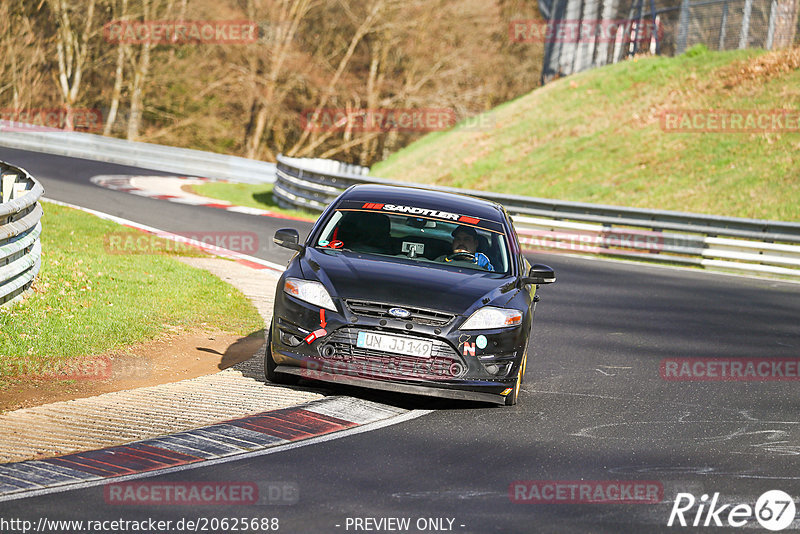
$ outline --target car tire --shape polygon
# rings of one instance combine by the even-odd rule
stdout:
[[[272,335],[273,325],[271,324],[268,331],[266,345],[264,360],[264,364],[265,376],[268,381],[275,384],[288,385],[294,385],[298,383],[299,377],[282,373],[275,372],[277,366],[272,357]]]
[[[510,394],[505,397],[505,406],[512,406],[516,404],[520,393],[526,366],[527,354],[525,354],[522,361],[519,366],[517,377],[513,390]]]

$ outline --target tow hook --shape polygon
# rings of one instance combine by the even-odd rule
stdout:
[[[324,336],[327,335],[327,331],[323,328],[320,328],[307,335],[304,339],[307,344],[311,344],[315,340]]]

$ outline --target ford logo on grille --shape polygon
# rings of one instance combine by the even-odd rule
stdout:
[[[411,314],[412,313],[407,310],[402,308],[392,308],[388,310],[388,313],[393,316],[399,318],[408,318]]]

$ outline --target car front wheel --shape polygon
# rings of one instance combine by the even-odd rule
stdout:
[[[299,381],[299,377],[282,373],[276,372],[275,369],[277,365],[274,361],[272,355],[272,335],[273,325],[271,324],[268,331],[267,338],[264,360],[265,377],[270,382],[283,385],[294,385]]]
[[[512,406],[516,404],[518,399],[525,371],[527,358],[527,354],[525,354],[522,361],[519,366],[517,378],[512,392],[505,397],[505,406]]]

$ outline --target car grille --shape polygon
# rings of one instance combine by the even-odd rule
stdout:
[[[348,306],[355,314],[368,317],[399,319],[387,313],[389,310],[396,307],[402,308],[410,312],[411,315],[405,319],[413,323],[430,326],[442,326],[448,324],[456,315],[449,313],[421,308],[359,300],[345,300]]]
[[[329,337],[327,345],[334,347],[335,351],[327,360],[334,362],[334,368],[349,374],[377,378],[430,379],[450,379],[462,377],[466,368],[455,351],[446,343],[440,340],[430,339],[433,343],[431,358],[419,358],[356,347],[358,329],[345,327],[338,330]]]

